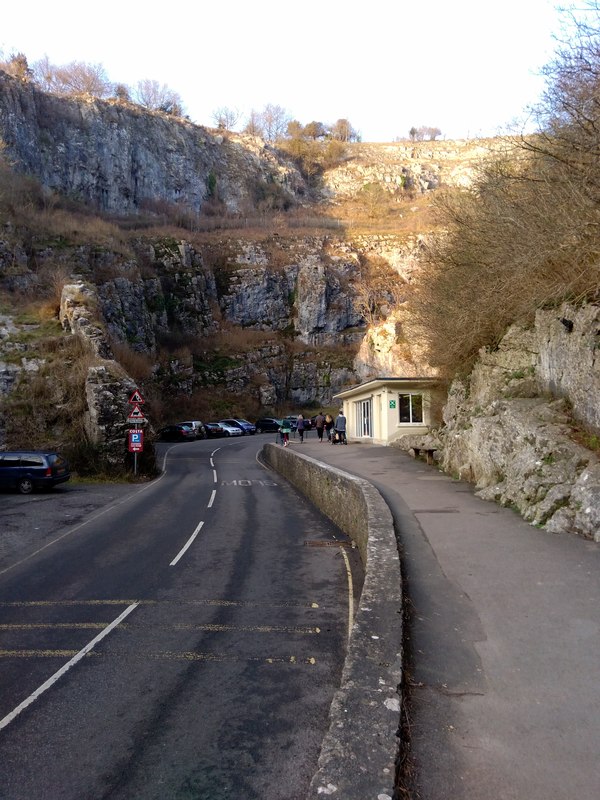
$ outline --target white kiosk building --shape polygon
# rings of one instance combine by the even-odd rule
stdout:
[[[441,382],[436,378],[405,378],[383,377],[370,380],[334,395],[334,399],[339,401],[347,420],[347,440],[363,440],[374,444],[387,445],[406,434],[425,434],[439,421],[432,416],[434,391]]]

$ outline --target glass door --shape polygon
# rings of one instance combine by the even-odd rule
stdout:
[[[372,438],[372,400],[370,397],[369,399],[356,402],[356,428],[357,426],[356,435],[360,438],[365,437]]]

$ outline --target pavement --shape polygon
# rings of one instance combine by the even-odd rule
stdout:
[[[600,545],[574,536],[555,535],[527,524],[516,512],[477,498],[471,485],[455,479],[397,449],[352,442],[347,446],[320,444],[312,431],[302,444],[292,438],[290,447],[323,463],[366,479],[378,489],[391,510],[399,543],[408,619],[405,629],[405,689],[407,697],[409,743],[402,796],[422,800],[586,800],[600,797],[600,760],[597,753],[600,740]]]

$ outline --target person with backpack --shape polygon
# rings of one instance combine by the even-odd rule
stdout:
[[[291,431],[291,424],[289,419],[283,419],[279,430],[281,436],[282,442],[284,447],[287,447],[289,443],[289,438]]]

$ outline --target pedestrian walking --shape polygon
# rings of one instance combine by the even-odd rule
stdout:
[[[299,414],[297,418],[297,430],[300,439],[300,443],[303,443],[304,439],[305,425],[306,423],[302,414]]]
[[[330,443],[332,440],[332,433],[334,425],[334,421],[332,416],[328,413],[325,418],[324,428],[327,434],[327,438]]]
[[[318,440],[321,444],[323,440],[323,435],[325,423],[325,417],[321,410],[317,416],[316,415],[315,421],[315,425],[317,432]]]
[[[280,433],[282,440],[283,447],[287,447],[289,443],[289,438],[291,431],[291,422],[287,419],[283,419],[280,428]]]
[[[343,409],[340,409],[335,421],[334,430],[335,428],[336,437],[340,444],[347,444],[346,429],[346,418],[343,413]]]

